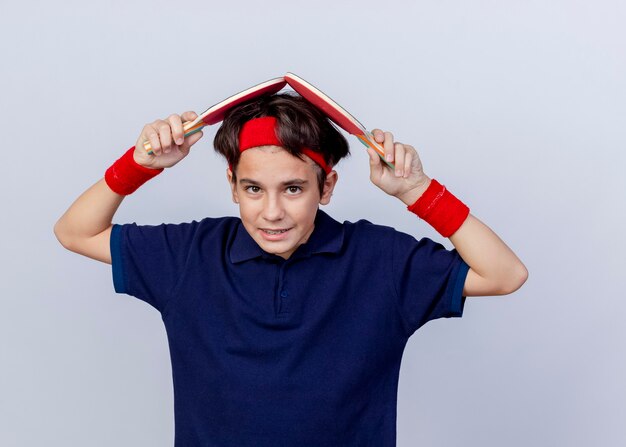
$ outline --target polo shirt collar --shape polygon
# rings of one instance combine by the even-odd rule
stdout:
[[[314,229],[308,241],[304,244],[300,245],[290,258],[304,257],[320,253],[337,253],[342,249],[344,238],[344,229],[343,225],[318,208],[314,223]],[[264,252],[249,234],[241,222],[236,229],[236,233],[229,252],[231,262],[236,263],[245,261],[259,257],[270,258],[278,258],[278,256]]]

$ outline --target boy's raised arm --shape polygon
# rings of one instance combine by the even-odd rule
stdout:
[[[203,133],[199,132],[185,138],[182,122],[195,119],[198,115],[190,111],[179,115],[170,115],[167,120],[158,120],[144,126],[135,146],[128,151],[107,171],[106,176],[81,194],[55,224],[54,233],[61,244],[69,250],[106,263],[112,263],[109,244],[113,217],[125,196],[133,192],[144,182],[156,175],[164,169],[173,166],[188,155],[191,147],[202,137]],[[153,150],[153,155],[148,154],[142,145],[145,139],[149,140]]]
[[[416,150],[412,146],[395,142],[391,133],[375,128],[372,132],[376,141],[384,146],[386,160],[395,164],[396,172],[386,168],[372,149],[368,149],[370,160],[370,180],[388,194],[396,197],[405,203],[410,210],[420,212],[421,207],[426,206],[425,215],[434,216],[429,223],[437,222],[435,229],[450,240],[461,257],[470,266],[463,290],[463,296],[489,296],[510,294],[521,287],[528,277],[528,271],[522,262],[508,246],[486,225],[469,213],[469,209],[455,198],[451,199],[454,204],[452,210],[443,211],[434,207],[438,200],[444,202],[446,188],[424,174],[422,163]],[[425,204],[420,203],[418,199],[429,194]],[[431,192],[431,183],[434,188]]]
[[[109,241],[113,217],[124,197],[112,191],[103,178],[79,196],[76,200],[57,222],[54,227],[54,233],[61,244],[69,250],[106,263],[111,263],[111,257],[109,245]]]

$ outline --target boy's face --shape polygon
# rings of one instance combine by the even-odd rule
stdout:
[[[319,204],[328,204],[337,179],[337,173],[333,171],[327,175],[321,198],[319,190],[315,163],[304,155],[305,160],[298,159],[279,146],[262,146],[242,151],[237,169],[237,183],[233,185],[231,170],[227,170],[228,179],[232,189],[233,199],[239,205],[242,222],[246,230],[264,251],[288,259],[302,243],[307,242],[314,228],[314,221]]]

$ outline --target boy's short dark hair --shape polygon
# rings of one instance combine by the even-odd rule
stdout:
[[[240,158],[239,143],[239,133],[244,123],[253,118],[271,116],[276,118],[278,124],[277,135],[286,150],[292,155],[303,159],[301,148],[307,147],[322,154],[326,162],[332,166],[336,165],[341,159],[349,155],[349,145],[345,138],[323,113],[305,99],[297,94],[282,93],[258,98],[235,107],[227,112],[221,126],[216,133],[213,144],[216,151],[224,156],[233,169],[233,182],[236,182],[236,169]],[[321,196],[326,174],[320,166],[316,164],[318,183]]]

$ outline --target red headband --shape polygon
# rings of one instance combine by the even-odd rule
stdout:
[[[266,117],[254,118],[248,121],[243,125],[239,135],[239,150],[242,152],[250,148],[267,145],[284,146],[276,134],[277,119],[275,117],[265,116]],[[301,151],[325,170],[326,174],[330,173],[332,168],[326,163],[322,154],[304,146]]]

